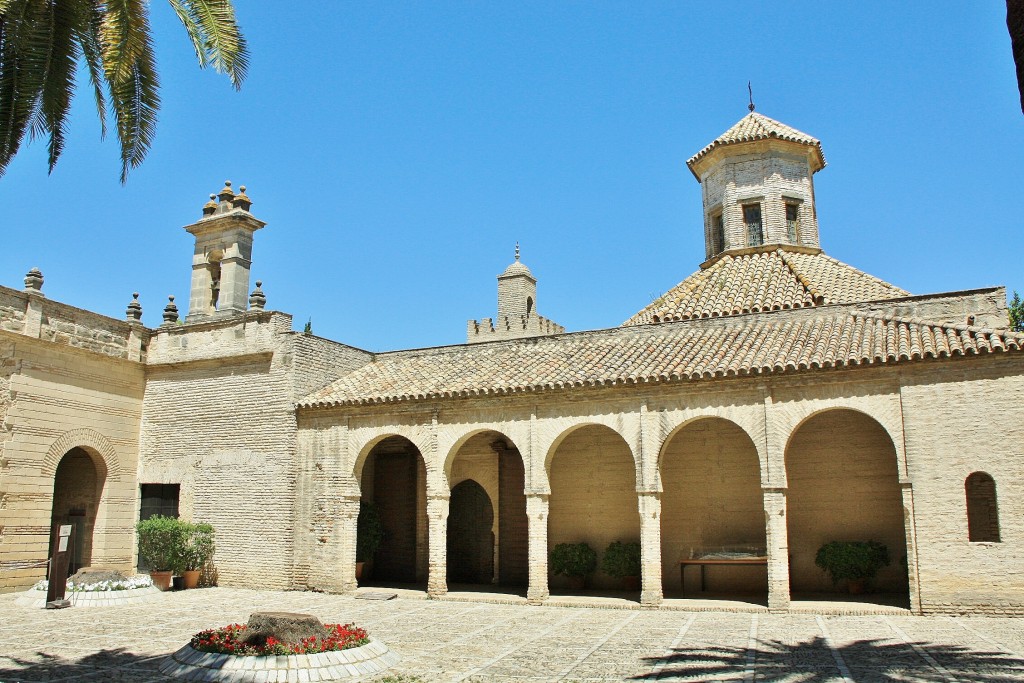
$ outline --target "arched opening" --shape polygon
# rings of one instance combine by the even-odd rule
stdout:
[[[534,302],[532,297],[527,297],[526,304],[526,314],[528,318],[533,312]]]
[[[457,447],[450,459],[447,475],[451,490],[447,536],[448,549],[447,576],[449,583],[497,584],[510,587],[525,587],[528,583],[528,523],[526,511],[524,464],[519,451],[507,437],[492,429],[472,435]],[[475,544],[488,542],[486,538],[490,538],[492,556],[490,562],[491,574],[486,576],[482,569],[470,580],[463,580],[462,570],[452,553],[456,546],[466,543],[478,548]],[[453,519],[462,514],[461,509],[468,499],[461,498],[465,493],[460,487],[468,481],[479,488],[487,498],[489,509],[489,536],[484,535],[484,524],[480,520],[469,526],[453,526]],[[468,534],[477,540],[457,538],[463,534]],[[456,497],[456,490],[460,491],[460,498]]]
[[[560,543],[586,543],[601,557],[612,541],[635,542],[640,541],[640,525],[634,461],[629,446],[618,433],[603,425],[587,425],[575,429],[556,446],[549,465],[550,494],[548,528],[548,552]],[[588,579],[591,588],[619,590],[622,582],[598,570]],[[551,576],[549,585],[555,590],[568,588],[569,582],[565,576]]]
[[[868,589],[876,593],[892,594],[905,603],[908,594],[906,534],[896,452],[893,442],[883,426],[865,414],[850,409],[836,409],[817,414],[805,421],[792,435],[786,448],[787,494],[787,524],[790,559],[790,583],[793,594],[833,593],[847,589],[843,582],[836,587],[827,573],[814,564],[818,548],[832,541],[875,541],[887,547],[891,563],[880,569]]]
[[[490,497],[481,485],[471,479],[465,479],[451,490],[449,513],[447,524],[447,578],[450,583],[479,584],[490,584],[494,579],[494,558],[495,536],[493,528],[494,515]]]
[[[418,583],[426,581],[428,539],[426,505],[426,472],[424,462],[419,451],[413,443],[404,437],[393,436],[384,439],[375,445],[366,458],[361,475],[361,499],[375,505],[384,529],[384,539],[365,569],[361,583]]]
[[[663,486],[661,523],[663,591],[667,597],[747,594],[767,597],[767,566],[748,562],[766,555],[766,532],[758,455],[755,445],[744,430],[728,420],[713,417],[696,420],[682,427],[666,443],[661,454],[660,471]],[[706,594],[700,594],[702,577]],[[695,564],[702,559],[710,564]]]
[[[996,493],[996,485],[992,476],[984,472],[973,472],[965,481],[966,504],[969,542],[1000,542],[1000,531],[998,515],[998,505]]]
[[[53,543],[53,531],[56,525],[71,524],[73,528],[69,570],[70,575],[83,567],[91,566],[93,554],[93,542],[100,500],[105,480],[105,468],[96,466],[92,455],[82,448],[76,447],[66,453],[57,466],[54,478],[50,547]]]

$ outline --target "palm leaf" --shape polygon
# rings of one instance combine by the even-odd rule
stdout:
[[[46,0],[8,0],[0,27],[0,176],[4,173],[11,160],[20,147],[27,129],[40,105],[50,51],[52,8]]]
[[[129,170],[141,164],[151,146],[155,133],[159,103],[159,87],[152,47],[146,0],[108,0],[100,32],[104,74],[110,90],[110,105],[113,111],[121,152],[122,169],[121,182],[126,182]]]
[[[100,31],[102,23],[102,9],[98,0],[82,0],[78,5],[81,15],[76,25],[76,39],[81,49],[85,64],[88,71],[90,84],[92,88],[98,116],[101,126],[101,139],[105,139],[107,130],[105,84],[103,73],[102,52],[100,41]]]
[[[81,0],[57,0],[51,4],[50,48],[40,105],[35,114],[32,128],[34,133],[49,134],[49,169],[51,173],[64,147],[67,116],[75,88],[75,75],[79,52],[78,44],[75,39],[75,24],[82,17]]]
[[[230,0],[170,0],[192,43],[201,67],[212,65],[218,72],[227,74],[237,91],[247,74],[249,57],[246,42],[238,26],[233,6]]]

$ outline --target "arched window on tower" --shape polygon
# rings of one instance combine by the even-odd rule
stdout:
[[[968,476],[965,481],[969,542],[1000,542],[1000,537],[998,515],[998,507],[995,482],[992,476],[984,472],[974,472]]]
[[[528,318],[532,314],[533,308],[534,303],[532,297],[527,297],[526,306],[526,314]]]

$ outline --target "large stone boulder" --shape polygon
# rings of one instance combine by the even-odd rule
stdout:
[[[324,638],[329,635],[321,620],[312,615],[299,613],[277,612],[258,612],[251,615],[247,625],[248,634],[245,639],[246,643],[263,645],[270,636],[286,644],[296,644],[309,637]]]
[[[109,581],[123,581],[127,578],[121,571],[114,569],[99,567],[86,567],[79,570],[68,579],[75,585],[80,586],[89,586]]]

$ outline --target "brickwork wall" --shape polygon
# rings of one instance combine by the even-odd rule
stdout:
[[[771,142],[748,144],[749,153],[730,157],[709,169],[704,176],[703,183],[706,245],[711,245],[711,216],[721,210],[723,218],[726,250],[749,247],[743,216],[742,205],[746,203],[761,203],[764,243],[792,243],[788,236],[785,215],[786,201],[798,200],[799,232],[798,244],[811,247],[819,246],[817,221],[814,204],[813,181],[806,158],[782,150]]]
[[[573,431],[557,447],[550,466],[551,493],[548,532],[548,551],[558,544],[586,542],[597,552],[599,559],[612,541],[635,542],[640,541],[640,524],[634,464],[629,448],[622,438],[607,428],[587,426]],[[596,588],[620,589],[620,581],[598,570],[590,579],[590,585]],[[553,577],[550,584],[555,587],[567,585],[565,577]]]
[[[904,565],[906,550],[902,500],[895,448],[889,435],[874,419],[852,410],[834,410],[817,414],[801,426],[790,438],[786,450],[788,531],[792,590],[797,593],[834,591],[831,579],[813,563],[818,547],[830,541],[876,541],[887,545],[893,564],[882,570],[871,584],[883,592],[906,593]]]
[[[962,361],[941,369],[922,367],[906,374],[902,394],[906,429],[907,453],[914,494],[922,610],[935,612],[1024,613],[1024,476],[1020,446],[1024,441],[1024,422],[1019,418],[1024,399],[1024,363],[1014,357]],[[1001,543],[973,542],[969,540],[965,481],[973,471],[991,474],[996,484]]]
[[[674,434],[664,448],[661,458],[662,497],[661,524],[662,571],[664,591],[678,591],[680,587],[680,560],[698,556],[705,552],[721,551],[726,547],[744,546],[753,549],[766,547],[764,512],[757,450],[749,437],[735,424],[722,419],[710,418],[691,423]],[[713,592],[765,593],[767,589],[765,570],[759,567],[714,567],[706,571],[706,589]],[[695,567],[688,571],[686,593],[692,596],[699,588],[699,570]]]
[[[0,474],[0,563],[39,563],[47,559],[56,467],[63,456],[78,446],[103,463],[107,473],[96,514],[91,559],[94,564],[110,565],[130,572],[134,564],[134,524],[137,502],[134,474],[137,468],[139,424],[145,375],[141,364],[82,349],[69,338],[55,343],[0,330],[0,335]],[[45,575],[45,568],[0,572],[0,592],[16,590],[30,585]],[[0,329],[11,328],[0,319]]]
[[[500,540],[498,566],[499,581],[502,585],[525,586],[528,580],[528,522],[526,511],[524,468],[521,456],[518,451],[503,451],[499,457],[499,532],[498,536]]]

